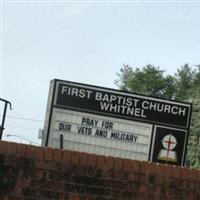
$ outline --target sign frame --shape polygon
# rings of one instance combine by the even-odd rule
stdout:
[[[181,165],[185,165],[186,150],[188,139],[190,124],[192,112],[192,103],[187,103],[179,101],[172,100],[168,100],[163,98],[159,98],[146,95],[142,95],[140,94],[114,89],[97,86],[80,83],[70,81],[66,81],[57,79],[53,79],[50,84],[49,95],[48,99],[44,130],[45,130],[44,137],[45,137],[41,144],[44,146],[48,146],[49,137],[52,120],[52,115],[54,107],[55,108],[65,109],[75,111],[99,115],[104,115],[108,117],[112,117],[116,118],[123,119],[150,124],[152,125],[152,129],[150,145],[150,149],[148,159],[148,161],[152,161],[152,157],[154,149],[155,133],[156,127],[167,127],[186,131],[186,137],[184,149],[183,160]],[[120,99],[121,97],[131,98],[135,98],[138,102],[143,101],[143,99],[147,102],[157,102],[164,105],[175,105],[174,110],[178,112],[178,108],[180,108],[179,115],[182,112],[181,107],[188,108],[188,110],[184,110],[187,115],[186,124],[184,121],[184,125],[178,125],[174,123],[170,124],[165,122],[160,122],[155,120],[143,119],[139,118],[141,117],[125,116],[120,113],[108,113],[95,110],[91,106],[90,109],[82,108],[71,105],[63,105],[58,101],[59,91],[59,85],[66,85],[74,87],[81,89],[88,89],[88,91],[96,91],[100,93],[105,93],[109,95],[113,98],[115,97],[111,95],[118,95]],[[169,106],[165,109],[169,112],[169,109],[167,110]],[[158,105],[156,104],[149,104],[150,105]],[[163,117],[166,118],[168,121],[168,117]],[[156,117],[158,115],[154,114]],[[83,91],[82,94],[83,97]],[[148,103],[145,104],[148,105]]]
[[[156,135],[156,130],[157,128],[161,128],[170,130],[174,131],[172,130],[176,131],[185,132],[183,148],[182,156],[180,156],[181,158],[180,164],[183,166],[185,161],[186,151],[188,137],[187,130],[181,129],[176,128],[167,126],[155,125],[154,128],[154,136]],[[156,137],[154,137],[152,143],[152,147],[153,145],[155,148],[155,143]],[[154,152],[152,151],[150,160],[153,161],[153,156]],[[171,164],[173,164],[172,161]]]

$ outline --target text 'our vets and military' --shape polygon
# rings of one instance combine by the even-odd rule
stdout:
[[[58,127],[57,127],[59,131],[69,132],[73,132],[72,129],[73,126],[74,132],[85,135],[90,136],[94,136],[106,138],[134,143],[136,143],[138,139],[138,135],[137,134],[133,134],[133,129],[131,132],[117,131],[113,129],[114,124],[113,122],[95,119],[90,118],[86,117],[82,117],[81,122],[80,124],[76,124],[68,122],[59,122]]]

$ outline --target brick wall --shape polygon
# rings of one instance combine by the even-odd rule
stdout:
[[[133,161],[125,159],[101,156],[90,154],[64,150],[39,147],[34,146],[0,141],[0,200],[90,200],[163,200],[200,200],[200,171],[186,168],[170,166],[159,164],[137,161]]]

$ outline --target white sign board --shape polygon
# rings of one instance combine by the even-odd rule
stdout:
[[[64,135],[64,145],[67,149],[103,155],[127,158],[133,159],[146,160],[148,159],[152,128],[152,125],[120,119],[110,117],[106,117],[92,114],[88,114],[75,111],[61,110],[63,109],[56,108],[53,112],[53,119],[54,123],[51,124],[52,135],[49,139],[49,145],[58,149],[60,145],[60,134]]]

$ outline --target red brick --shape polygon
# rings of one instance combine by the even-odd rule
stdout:
[[[37,146],[29,145],[27,147],[27,157],[35,157],[36,147]]]
[[[170,165],[166,165],[165,171],[166,169],[166,175],[169,177],[173,177],[174,166]]]
[[[196,169],[192,169],[190,170],[191,178],[194,180],[198,180],[198,170]]]
[[[161,190],[160,185],[158,185],[155,187],[154,194],[157,198],[158,195],[159,197],[161,193]]]
[[[127,179],[133,182],[138,182],[138,181],[140,177],[140,175],[135,173],[129,173],[127,177]]]
[[[187,199],[193,200],[197,200],[199,198],[195,196],[198,196],[192,191],[188,191],[189,195],[188,194],[189,198]]]
[[[141,163],[140,169],[140,173],[144,174],[149,173],[149,165],[151,164],[147,163],[149,162],[143,161]]]
[[[44,147],[36,147],[35,152],[35,158],[39,160],[43,160],[44,159],[45,149]]]
[[[45,173],[45,170],[41,169],[37,169],[36,172],[35,178],[39,179],[39,180],[43,178]]]
[[[161,200],[160,196],[152,196],[152,198],[151,196],[152,200]]]
[[[65,189],[65,182],[63,181],[55,181],[54,184],[54,190],[57,191],[64,191]]]
[[[0,155],[1,153],[4,154],[8,151],[7,150],[8,142],[4,141],[0,141]]]
[[[17,147],[17,156],[21,157],[26,155],[27,149],[27,145],[23,144],[18,144]]]
[[[158,164],[158,170],[157,168],[159,176],[164,177],[162,176],[167,176],[167,169],[168,165],[162,164]]]
[[[139,186],[138,194],[139,193],[140,195],[140,193],[144,194],[147,193],[148,189],[146,185],[142,184]]]
[[[114,161],[114,170],[117,172],[121,171],[123,167],[123,159],[121,158],[115,158]]]
[[[184,167],[182,168],[181,169],[181,177],[185,179],[189,179],[190,178],[190,174],[191,170],[188,168]]]
[[[106,162],[106,157],[101,155],[98,155],[97,158],[97,163],[96,168],[99,169],[104,169]]]
[[[160,164],[155,163],[151,162],[153,163],[149,163],[149,173],[152,175],[159,175],[159,166],[158,165]]]
[[[68,200],[80,200],[78,195],[76,193],[72,193],[71,195],[70,193],[70,199]]]
[[[88,154],[83,152],[81,153],[80,154],[80,166],[87,166],[88,162]]]
[[[75,165],[79,165],[79,161],[80,153],[75,151],[72,151],[70,157],[70,164]]]
[[[17,195],[12,195],[9,200],[24,200],[24,197],[20,195],[19,197],[18,195],[16,196]]]
[[[1,200],[10,200],[9,196],[7,195],[5,195],[1,198],[4,198]]]
[[[88,154],[88,166],[90,167],[94,167],[92,168],[96,167],[97,157],[97,155],[93,154]]]
[[[69,164],[70,162],[70,157],[71,151],[65,150],[63,150],[62,157],[62,162],[65,164]]]
[[[17,148],[17,144],[12,142],[8,142],[8,144],[7,149],[8,147],[7,153],[11,155],[16,155]]]
[[[173,171],[173,176],[176,178],[181,178],[181,167],[179,166],[174,166]]]
[[[53,161],[57,162],[61,162],[62,158],[62,154],[63,150],[59,149],[54,149],[53,152]]]
[[[112,170],[114,165],[114,158],[109,156],[107,158],[106,156],[106,161],[104,169],[110,171],[108,170]]]
[[[197,170],[197,175],[199,182],[200,180],[200,170]]]
[[[134,160],[132,162],[132,171],[138,173],[140,169],[141,163],[140,161]]]
[[[124,159],[123,170],[127,172],[133,171],[132,170],[132,160],[128,159]]]
[[[53,157],[53,149],[51,148],[45,148],[44,159],[44,160],[51,161]]]
[[[89,196],[85,195],[79,195],[79,199],[82,200],[95,200],[97,198]]]
[[[63,193],[59,194],[59,200],[66,200],[65,196],[66,197],[67,196]]]
[[[128,194],[124,199],[132,198],[153,200],[160,199],[163,197],[163,199],[198,199],[200,179],[200,171],[196,169],[191,169],[184,167],[152,163],[138,161],[134,161],[127,159],[99,156],[92,154],[74,152],[65,150],[37,147],[30,145],[17,144],[13,143],[9,146],[7,142],[0,142],[0,158],[4,164],[6,159],[10,159],[7,165],[3,164],[3,170],[5,165],[9,169],[3,171],[6,180],[12,179],[16,183],[13,187],[12,194],[17,196],[5,196],[2,194],[8,194],[3,189],[0,199],[5,200],[22,200],[21,195],[23,194],[24,199],[28,198],[24,192],[27,188],[27,192],[32,186],[33,190],[30,195],[31,198],[36,199],[37,194],[35,191],[45,192],[48,188],[49,193],[57,192],[60,199],[83,200],[93,200],[102,197],[102,199],[116,199],[123,196],[118,196],[117,191],[121,194]],[[60,164],[56,163],[61,161],[61,157],[63,162],[73,165],[69,168],[64,166],[62,171]],[[37,160],[27,159],[27,162],[24,162],[23,156],[34,157],[36,153]],[[78,169],[84,166],[88,166],[92,167],[90,173],[90,169],[78,171]],[[16,159],[19,162],[18,166],[11,164],[15,161],[15,157],[20,155],[21,157]],[[26,170],[25,164],[33,164],[34,169],[30,169],[30,165]],[[102,173],[98,173],[99,171],[95,169],[98,168],[103,169]],[[87,194],[84,191],[91,191],[95,193]],[[33,186],[32,180],[36,182],[35,186]],[[6,151],[10,148],[10,155]],[[157,182],[157,178],[162,180]],[[98,194],[100,190],[103,194]],[[127,197],[133,194],[133,197]],[[19,165],[22,160],[23,164]],[[14,155],[15,149],[16,151],[16,155]],[[73,171],[73,167],[77,169]],[[87,183],[91,184],[88,187]],[[124,171],[128,172],[130,173],[124,173]]]
[[[15,185],[13,189],[13,192],[14,194],[19,196],[20,195],[21,196],[23,189],[24,185],[24,181],[23,180],[19,175],[15,183]]]
[[[55,191],[55,182],[58,182],[56,181],[45,181],[45,190],[54,191]]]

